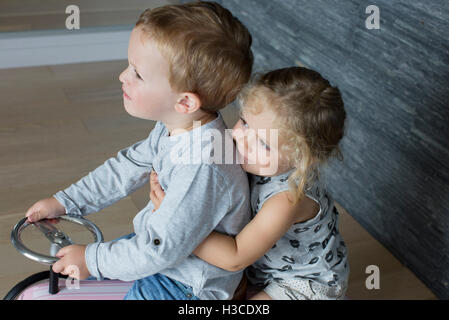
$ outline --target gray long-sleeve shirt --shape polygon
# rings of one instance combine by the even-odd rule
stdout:
[[[90,273],[100,279],[104,277],[129,281],[139,279],[156,273],[160,273],[193,287],[193,293],[201,299],[231,299],[243,272],[230,272],[211,265],[191,253],[213,230],[235,236],[249,222],[250,216],[249,186],[246,173],[242,170],[239,164],[225,164],[225,155],[229,161],[229,152],[235,153],[235,149],[222,117],[218,111],[218,118],[202,126],[176,136],[169,136],[168,130],[163,123],[158,122],[148,138],[118,152],[117,156],[113,157],[81,179],[64,190],[58,192],[53,196],[65,207],[67,214],[86,215],[98,211],[113,204],[147,183],[152,167],[158,174],[159,182],[166,193],[165,197],[158,210],[152,212],[154,207],[151,201],[136,215],[133,221],[135,237],[116,241],[89,244],[86,249],[85,258]],[[222,152],[217,147],[223,146]],[[224,150],[227,145],[226,156]]]

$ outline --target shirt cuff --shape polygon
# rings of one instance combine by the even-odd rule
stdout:
[[[85,252],[85,259],[86,265],[88,270],[91,275],[97,278],[97,281],[101,281],[104,280],[104,279],[98,267],[98,250],[101,243],[102,242],[95,242],[97,243],[92,243],[87,245]]]
[[[82,212],[80,210],[75,204],[67,195],[64,191],[60,191],[53,195],[55,199],[59,201],[61,205],[65,208],[67,214],[82,216]]]

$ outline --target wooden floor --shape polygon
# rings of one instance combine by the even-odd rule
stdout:
[[[155,123],[134,118],[127,114],[123,107],[121,85],[118,79],[119,74],[127,65],[127,60],[119,61],[0,70],[0,257],[0,296],[4,295],[14,284],[31,274],[47,268],[20,255],[12,246],[9,239],[11,229],[33,203],[40,199],[50,196],[80,179],[121,149],[147,137]],[[434,295],[407,269],[365,231],[350,215],[343,211],[341,217],[340,230],[348,246],[351,273],[348,296],[353,299],[437,299]],[[102,229],[107,241],[132,231],[132,218],[148,201],[149,185],[98,213],[88,217]],[[364,284],[368,275],[364,272],[369,265],[377,265],[380,270],[380,290],[368,290]],[[231,126],[236,119],[236,112],[229,106],[223,112],[227,125]]]

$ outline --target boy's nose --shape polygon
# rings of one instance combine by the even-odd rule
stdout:
[[[123,83],[124,84],[128,82],[128,71],[127,73],[128,68],[126,68],[119,76],[119,81]]]
[[[125,71],[123,71],[119,76],[119,81],[123,83],[125,82],[124,77]]]

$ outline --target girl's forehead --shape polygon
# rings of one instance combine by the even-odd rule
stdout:
[[[277,129],[274,126],[275,113],[269,108],[260,104],[255,105],[250,103],[245,105],[241,110],[240,113],[243,119],[248,123],[249,127],[256,130],[259,129]]]
[[[261,130],[265,130],[264,136],[263,140],[271,146],[275,146],[272,144],[276,144],[278,148],[282,145],[287,144],[283,136],[284,130],[281,128],[279,126],[277,113],[270,107],[264,103],[257,105],[251,103],[256,103],[260,99],[255,99],[252,101],[248,100],[249,104],[245,103],[240,110],[241,117],[243,118],[248,125],[249,128],[256,131]],[[274,138],[276,142],[272,141]]]

